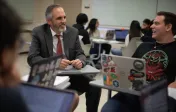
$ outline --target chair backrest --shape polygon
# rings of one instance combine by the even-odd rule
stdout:
[[[127,47],[123,48],[122,49],[122,55],[125,56],[131,57],[134,53],[139,45],[140,44],[142,43],[140,39],[140,37],[135,37],[131,39]]]
[[[79,40],[82,48],[86,56],[89,56],[89,52],[91,47],[91,44],[87,44],[85,45],[82,40],[83,36],[79,35]]]

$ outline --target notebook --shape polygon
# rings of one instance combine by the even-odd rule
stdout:
[[[105,85],[113,87],[126,89],[127,91],[132,90],[137,91],[141,89],[146,83],[146,75],[145,61],[144,59],[140,59],[128,57],[119,56],[103,54],[102,53],[101,58],[102,71],[103,77],[103,82]]]
[[[30,112],[70,112],[74,102],[75,96],[74,92],[64,90],[60,90],[51,88],[48,88],[40,86],[29,84],[22,83],[19,88],[24,99],[28,107]]]
[[[31,68],[31,69],[28,80],[27,82],[32,84],[44,86],[53,87],[54,85],[55,80],[58,70],[57,70],[61,61],[61,56],[54,56],[56,57],[52,57],[45,60],[40,61],[34,64]]]

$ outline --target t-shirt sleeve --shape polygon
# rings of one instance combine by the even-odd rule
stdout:
[[[142,58],[139,56],[142,46],[141,48],[142,45],[143,44],[139,45],[138,47],[132,56],[134,58]]]

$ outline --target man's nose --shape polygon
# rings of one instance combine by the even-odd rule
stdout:
[[[66,20],[67,19],[63,18],[62,17],[61,22],[65,22]]]
[[[151,30],[154,26],[154,24],[153,24],[150,26]]]

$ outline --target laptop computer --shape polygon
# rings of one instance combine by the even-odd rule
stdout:
[[[132,90],[137,91],[135,90],[140,90],[146,83],[146,75],[145,61],[144,59],[140,59],[128,57],[119,56],[103,54],[101,55],[101,59],[102,71],[104,84],[108,86],[119,88],[123,88],[123,90],[128,90],[128,91]]]
[[[40,61],[34,64],[31,68],[31,69],[28,80],[27,82],[32,84],[44,86],[51,87],[55,86],[54,85],[55,79],[58,72],[58,70],[57,70],[61,61],[61,56],[54,56],[56,57],[52,57],[45,60]]]
[[[30,112],[71,112],[72,107],[75,100],[75,93],[71,91],[65,90],[61,90],[57,89],[49,88],[44,87],[30,84],[22,83],[19,87],[21,94],[25,101],[28,107]]]
[[[113,40],[114,39],[115,31],[116,30],[107,30],[105,39],[108,40]]]
[[[115,36],[117,41],[120,41],[125,42],[125,39],[129,31],[128,30],[124,30],[116,29],[115,32]]]

